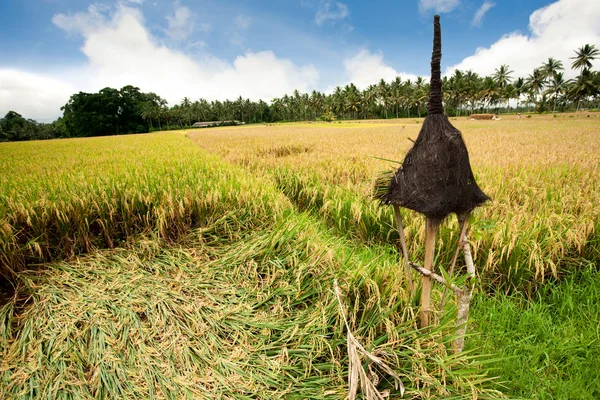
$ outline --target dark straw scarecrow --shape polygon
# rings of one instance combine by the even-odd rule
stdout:
[[[394,205],[406,265],[415,267],[423,275],[420,320],[421,328],[430,324],[430,297],[436,233],[439,223],[451,213],[455,213],[459,220],[461,233],[459,246],[469,245],[466,239],[466,221],[469,213],[476,207],[489,199],[476,183],[470,164],[468,152],[459,130],[454,127],[443,113],[442,94],[442,85],[440,68],[441,54],[441,36],[440,19],[437,14],[434,18],[434,33],[429,100],[427,106],[428,114],[424,121],[420,132],[413,146],[408,152],[401,166],[393,175],[386,186],[380,187],[377,195],[384,204]],[[400,206],[416,211],[426,216],[426,235],[424,269],[409,263],[399,211]],[[412,280],[409,281],[412,293]],[[466,267],[469,271],[469,260]],[[466,257],[468,250],[464,248]]]

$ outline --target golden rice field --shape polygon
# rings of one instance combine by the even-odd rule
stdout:
[[[142,135],[0,144],[0,275],[3,279],[0,309],[0,399],[51,398],[80,399],[97,398],[344,398],[347,394],[346,332],[332,288],[334,279],[339,279],[350,324],[358,339],[396,371],[407,389],[404,398],[502,398],[506,386],[488,366],[498,359],[468,344],[465,353],[452,354],[454,303],[437,313],[437,327],[425,332],[416,329],[417,298],[409,297],[396,250],[392,211],[371,200],[372,187],[379,173],[398,165],[386,160],[400,160],[418,134],[421,120],[399,120],[234,127]],[[600,165],[600,125],[598,117],[534,117],[530,119],[505,118],[499,121],[452,120],[463,133],[479,185],[494,200],[476,212],[472,222],[471,239],[483,294],[500,291],[533,293],[540,285],[586,265],[597,264],[600,254]],[[424,235],[423,217],[404,211],[405,229],[412,259],[421,260]],[[458,238],[454,218],[440,229],[436,265],[447,265]],[[393,399],[401,396],[386,373],[365,361],[364,368]]]
[[[483,280],[491,286],[526,288],[587,260],[597,261],[600,255],[600,122],[597,118],[539,117],[520,119],[512,116],[499,121],[471,121],[457,118],[452,121],[463,133],[476,177],[483,190],[493,198],[492,202],[476,212],[474,230],[472,238]],[[313,211],[342,233],[367,243],[378,242],[387,243],[395,236],[391,211],[370,200],[375,178],[383,171],[398,166],[385,160],[401,160],[418,135],[421,120],[398,120],[390,123],[378,122],[267,126],[192,132],[190,136],[199,146],[231,163],[243,166],[261,176],[270,177],[287,196],[301,208]],[[416,214],[407,211],[405,229],[414,254],[418,254],[424,239],[424,221]],[[449,248],[456,233],[446,232],[441,234],[442,263],[452,253]],[[456,229],[456,220],[448,230]]]

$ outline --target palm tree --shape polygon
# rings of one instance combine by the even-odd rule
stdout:
[[[401,94],[402,86],[402,81],[401,77],[396,77],[394,81],[391,82],[390,87],[390,97],[391,103],[395,106],[396,114],[396,118],[399,118],[399,105],[402,99],[402,92]]]
[[[381,104],[383,105],[385,118],[386,120],[388,117],[387,113],[387,109],[389,98],[389,88],[387,84],[383,78],[382,78],[378,84],[377,86],[377,90],[378,98]]]
[[[535,68],[532,74],[529,75],[526,80],[526,86],[527,90],[533,98],[535,103],[537,101],[539,94],[544,87],[546,83],[544,76],[544,72],[542,68]]]
[[[511,74],[515,71],[510,70],[507,65],[503,64],[499,68],[495,70],[494,79],[498,86],[498,90],[500,99],[507,99],[505,90],[507,85],[512,81]]]
[[[592,72],[588,68],[584,68],[579,76],[573,80],[571,86],[570,84],[569,93],[570,97],[575,101],[577,101],[577,112],[580,106],[581,100],[587,99],[588,97],[597,95],[599,91],[597,83],[598,83],[597,73]]]
[[[564,70],[562,62],[551,57],[550,57],[547,62],[542,65],[543,73],[544,71],[544,79],[548,79],[554,77],[554,75],[560,71]]]
[[[553,99],[553,113],[556,109],[556,104],[558,98],[565,94],[568,82],[564,80],[564,74],[561,72],[554,72],[547,89],[544,93],[550,95]]]
[[[510,70],[508,66],[509,65],[502,64],[499,69],[498,67],[495,71],[493,78],[497,84],[500,89],[504,89],[504,87],[512,81],[512,79],[511,74],[515,71]]]
[[[356,114],[359,109],[361,102],[360,93],[354,84],[351,83],[345,87],[344,94],[345,99],[344,102],[344,106],[345,110],[350,111],[352,119],[356,119]]]
[[[517,100],[516,109],[518,113],[519,101],[521,97],[526,91],[526,86],[525,81],[522,77],[518,77],[513,86],[514,88],[514,98]]]
[[[368,88],[363,91],[363,111],[365,120],[370,109],[372,109],[377,100],[377,87],[374,85],[370,85]]]
[[[152,118],[154,115],[154,105],[152,102],[148,101],[149,102],[145,102],[142,106],[141,113],[141,118],[146,121],[149,121],[151,131],[153,129],[152,122]]]
[[[408,80],[404,82],[403,86],[402,95],[402,102],[404,106],[406,106],[407,111],[407,115],[410,119],[410,111],[413,104],[413,94],[414,88],[413,84],[409,78]]]
[[[475,105],[479,98],[479,94],[482,83],[480,78],[478,74],[473,72],[474,71],[470,70],[466,72],[465,77],[465,82],[466,96],[467,100],[470,104],[471,108],[471,113],[473,113]]]
[[[575,60],[572,64],[572,69],[590,69],[592,66],[592,61],[596,59],[600,54],[600,50],[596,49],[595,45],[586,44],[578,50],[574,52],[576,52],[576,56],[569,58]]]
[[[500,92],[499,87],[493,77],[486,77],[483,83],[483,87],[479,94],[479,98],[484,101],[484,108],[486,102],[488,105],[488,109],[499,100],[500,96]]]
[[[333,110],[336,115],[337,119],[343,116],[344,106],[344,98],[342,88],[338,85],[334,90],[334,92],[332,96],[332,104]]]
[[[421,117],[420,111],[421,107],[427,98],[428,97],[426,87],[425,81],[422,77],[418,77],[414,84],[413,99],[413,104],[415,104],[417,108],[418,116]]]

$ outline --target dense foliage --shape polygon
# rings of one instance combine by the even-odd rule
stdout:
[[[160,97],[153,93],[142,93],[138,87],[126,86],[121,89],[105,88],[96,93],[80,93],[72,95],[68,103],[63,108],[67,136],[74,137],[117,135],[127,133],[137,133],[148,132],[149,126],[143,116],[143,111],[147,104],[159,106],[165,103]]]
[[[19,141],[28,140],[49,139],[63,136],[64,132],[64,125],[61,118],[50,124],[39,123],[31,119],[26,119],[18,113],[10,110],[3,118],[0,118],[0,141]]]
[[[360,91],[352,82],[344,87],[336,87],[330,95],[314,90],[309,94],[295,90],[292,94],[273,99],[270,104],[240,97],[233,101],[208,101],[201,98],[194,102],[186,96],[180,103],[168,108],[166,101],[154,93],[142,93],[138,87],[126,86],[121,89],[106,88],[96,93],[75,93],[63,108],[64,116],[50,127],[40,128],[45,134],[33,134],[31,126],[42,125],[29,120],[29,127],[10,131],[0,129],[0,140],[19,140],[64,137],[100,136],[186,128],[199,121],[242,121],[246,123],[348,119],[366,119],[412,117],[425,116],[429,85],[422,76],[413,81],[397,78],[390,82],[383,80]],[[452,75],[443,78],[443,91],[446,115],[455,116],[467,115],[477,112],[538,112],[575,111],[585,108],[600,108],[600,72],[592,70],[592,61],[600,56],[600,51],[593,45],[585,45],[575,52],[570,68],[579,72],[575,79],[565,79],[563,62],[550,58],[526,77],[514,78],[508,65],[501,65],[492,76],[483,77],[472,71],[455,70]]]

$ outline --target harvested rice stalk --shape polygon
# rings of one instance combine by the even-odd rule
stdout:
[[[389,396],[389,391],[384,391],[380,392],[377,388],[378,378],[371,367],[369,368],[371,379],[367,374],[362,366],[360,355],[364,356],[369,360],[377,365],[394,379],[395,389],[400,391],[400,396],[404,395],[405,388],[400,378],[383,360],[369,352],[360,344],[353,334],[348,323],[341,298],[342,294],[336,278],[334,281],[334,289],[342,318],[347,330],[347,343],[349,362],[348,370],[349,400],[356,399],[359,384],[364,395],[367,400],[374,399],[382,400]]]

